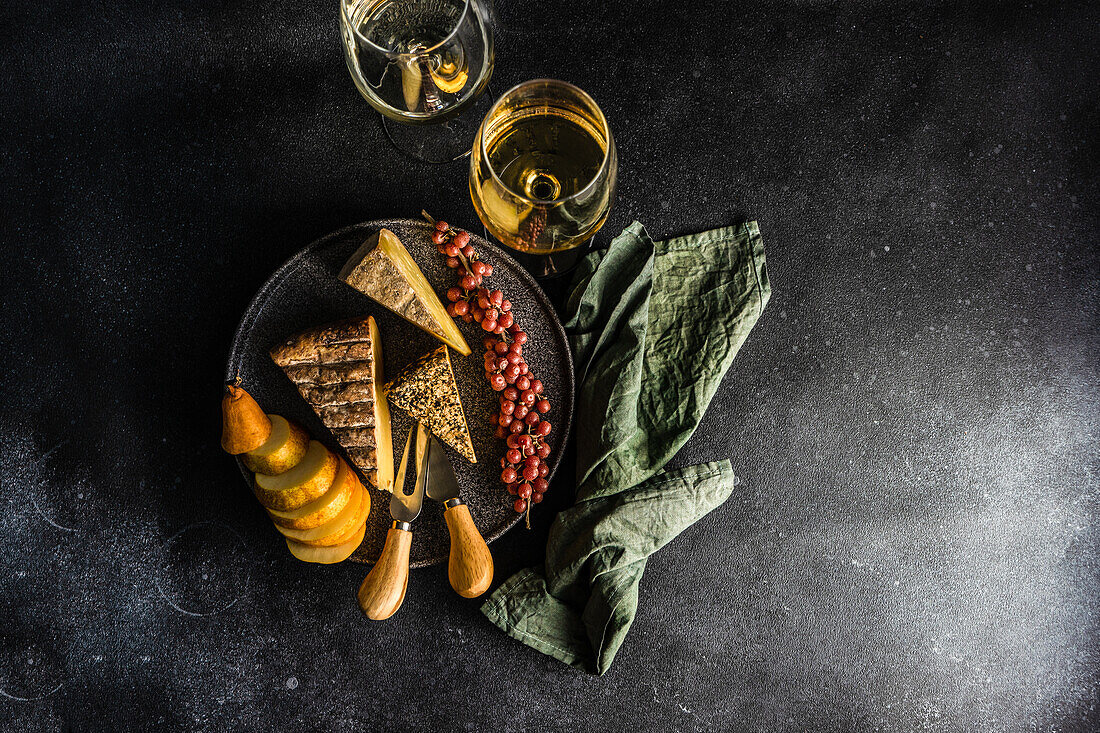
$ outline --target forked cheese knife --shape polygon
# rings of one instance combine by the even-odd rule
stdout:
[[[412,537],[411,523],[419,514],[422,506],[428,475],[429,433],[422,422],[415,427],[416,435],[415,457],[416,475],[412,493],[404,494],[404,481],[406,466],[413,434],[411,429],[406,442],[389,507],[394,522],[387,535],[380,557],[362,583],[358,592],[358,602],[365,614],[372,620],[384,620],[393,615],[402,604],[406,593],[409,573],[409,557]]]
[[[450,583],[456,592],[467,598],[474,598],[484,593],[491,583],[494,571],[492,556],[483,538],[473,522],[468,506],[459,496],[460,491],[454,472],[442,447],[433,435],[430,439],[428,468],[429,476],[427,491],[429,497],[444,504],[445,508],[444,516],[450,535],[450,552],[448,572]]]

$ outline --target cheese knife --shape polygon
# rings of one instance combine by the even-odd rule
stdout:
[[[436,438],[432,435],[429,448],[427,496],[445,505],[444,517],[450,534],[450,553],[448,571],[450,584],[458,594],[467,598],[474,598],[484,593],[491,583],[494,571],[493,559],[485,541],[473,522],[468,506],[459,496],[460,491],[457,480],[444,450]]]
[[[364,580],[358,591],[358,602],[365,614],[372,620],[384,620],[393,615],[402,604],[406,593],[409,573],[409,557],[412,537],[411,524],[420,513],[428,479],[429,433],[422,422],[409,431],[389,507],[393,523],[387,534],[380,557]],[[415,454],[415,464],[416,476],[411,494],[404,494],[404,479],[414,429],[416,433]]]

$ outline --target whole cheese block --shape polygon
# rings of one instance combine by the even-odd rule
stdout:
[[[392,492],[393,467],[389,409],[381,389],[383,383],[381,341],[376,322],[369,317],[344,321],[311,329],[289,338],[271,350],[270,356],[284,371],[344,449],[350,459],[373,486]]]
[[[392,404],[406,411],[413,419],[423,422],[431,432],[473,463],[477,462],[446,345],[422,356],[408,366],[386,386],[386,393]]]
[[[455,323],[408,252],[395,235],[387,229],[382,229],[366,241],[344,266],[339,275],[340,279],[425,331],[436,337],[463,355],[469,355],[471,351]]]

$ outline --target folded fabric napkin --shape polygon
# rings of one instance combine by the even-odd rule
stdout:
[[[728,498],[737,482],[729,460],[666,471],[664,466],[692,435],[735,355],[771,296],[762,241],[755,222],[655,243],[637,221],[614,240],[606,253],[591,253],[579,267],[567,307],[567,324],[578,372],[577,418],[578,488],[575,506],[559,513],[551,528],[543,566],[518,572],[498,588],[480,608],[490,620],[519,641],[574,666],[603,674],[610,666],[636,614],[639,584],[649,556]]]

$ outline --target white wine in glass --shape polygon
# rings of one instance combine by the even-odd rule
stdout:
[[[445,124],[455,119],[471,106],[485,90],[493,70],[493,43],[488,0],[341,0],[341,21],[346,61],[354,83],[365,99],[385,117],[407,125],[419,126]],[[413,143],[425,139],[425,150],[408,151],[419,157],[420,153],[432,154],[430,147],[452,142],[447,138],[460,138],[455,142],[463,151],[470,150],[474,121],[464,126],[453,126],[437,135],[422,132],[401,137]]]
[[[537,275],[550,275],[567,268],[579,253],[563,256],[588,241],[605,222],[613,199],[617,172],[617,157],[614,142],[604,114],[588,94],[571,84],[554,80],[533,80],[511,89],[493,105],[478,131],[471,154],[470,189],[475,209],[488,230],[499,240],[522,255],[518,258]]]

